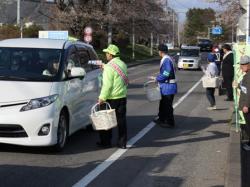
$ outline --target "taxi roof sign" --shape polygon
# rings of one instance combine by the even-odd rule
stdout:
[[[39,38],[54,39],[58,39],[67,40],[69,36],[68,33],[68,31],[39,31]]]

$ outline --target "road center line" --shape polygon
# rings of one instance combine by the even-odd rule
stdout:
[[[94,180],[99,175],[111,165],[121,157],[124,153],[128,151],[128,149],[119,149],[113,153],[110,157],[100,164],[94,169],[75,184],[74,183],[73,187],[84,187],[86,186]],[[152,129],[155,125],[155,123],[154,122],[150,122],[148,125],[132,138],[128,141],[127,146],[129,148],[130,148],[139,140]],[[189,89],[187,93],[180,98],[173,106],[173,108],[175,108],[183,102],[193,91],[201,82],[202,80],[201,78],[193,87]]]

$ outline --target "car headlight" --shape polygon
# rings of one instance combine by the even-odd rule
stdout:
[[[58,96],[56,93],[55,95],[53,95],[45,97],[33,99],[28,102],[28,104],[27,104],[21,108],[20,112],[22,112],[35,109],[45,107],[51,104],[57,100]]]

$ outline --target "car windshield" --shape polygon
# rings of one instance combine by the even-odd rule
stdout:
[[[199,44],[210,44],[213,43],[209,40],[201,40],[200,39]]]
[[[181,56],[194,57],[198,57],[199,55],[199,50],[197,49],[182,49],[181,52]]]
[[[10,48],[0,47],[0,80],[10,80],[33,81],[52,81],[57,76],[59,67],[59,63],[61,56],[61,49],[56,49],[24,48]]]

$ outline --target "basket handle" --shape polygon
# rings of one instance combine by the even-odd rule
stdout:
[[[152,83],[156,84],[158,83],[153,80],[149,80],[151,81],[148,81],[144,83],[144,87],[146,87],[150,84],[152,84]]]
[[[153,83],[159,87],[159,83],[155,82],[154,80],[150,80],[150,81],[145,82],[143,88],[144,86],[144,90],[146,90],[146,88],[150,85],[148,84],[153,84]]]
[[[101,108],[100,107],[100,105],[101,104],[97,103],[91,108],[91,114],[93,114],[97,112],[97,107]],[[108,102],[103,102],[105,103],[101,103],[106,105],[106,110],[111,109],[111,107],[109,103]]]

